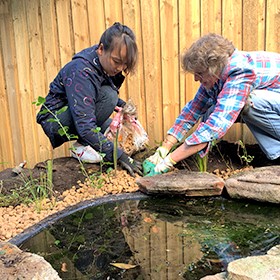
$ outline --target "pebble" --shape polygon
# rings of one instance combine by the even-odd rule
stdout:
[[[52,201],[49,199],[42,200],[37,206],[34,204],[26,205],[22,204],[15,207],[10,206],[8,207],[0,207],[0,241],[7,241],[31,226],[37,223],[48,216],[62,210],[79,202],[82,201],[109,194],[116,194],[120,193],[124,190],[127,192],[133,192],[139,189],[134,178],[128,175],[126,171],[120,170],[122,171],[117,171],[117,175],[113,175],[104,179],[109,179],[111,183],[104,183],[101,188],[95,188],[91,186],[92,182],[85,181],[84,183],[78,181],[79,189],[72,185],[71,189],[64,191],[57,199],[57,201]],[[103,176],[109,176],[108,174]]]

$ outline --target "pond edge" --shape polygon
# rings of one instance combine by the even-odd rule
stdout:
[[[19,246],[27,240],[39,233],[47,227],[51,225],[59,220],[76,212],[90,207],[97,206],[107,203],[112,203],[125,200],[136,200],[147,199],[151,197],[141,192],[136,192],[134,193],[128,193],[112,195],[108,195],[83,201],[76,204],[68,207],[60,211],[49,216],[32,226],[28,228],[21,233],[11,238],[8,242],[17,246]]]

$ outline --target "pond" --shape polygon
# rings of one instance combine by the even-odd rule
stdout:
[[[44,257],[57,271],[62,279],[134,279],[141,280],[164,279],[169,280],[180,279],[197,280],[206,275],[212,275],[226,270],[228,263],[232,260],[248,256],[265,254],[272,247],[280,243],[280,206],[269,204],[262,204],[245,201],[234,201],[222,197],[202,198],[168,197],[140,197],[136,199],[120,199],[116,201],[112,200],[80,210],[53,223],[21,244],[21,249],[35,253]]]

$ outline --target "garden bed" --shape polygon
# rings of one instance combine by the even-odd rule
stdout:
[[[89,182],[81,171],[81,167],[77,160],[65,157],[53,160],[53,181],[52,191],[54,196],[54,200],[47,199],[26,205],[22,203],[18,204],[14,202],[9,205],[0,207],[1,226],[0,229],[0,241],[6,241],[50,215],[83,201],[94,198],[110,194],[115,194],[133,192],[137,191],[138,187],[135,181],[139,176],[135,178],[129,176],[127,172],[123,170],[113,171],[106,173],[107,169],[104,165],[102,176],[95,176],[100,169],[100,165],[96,164],[87,164],[84,166],[91,178],[96,178],[95,181]],[[223,178],[227,178],[233,174],[245,168],[252,168],[280,164],[280,159],[273,161],[268,160],[257,145],[247,145],[245,151],[239,145],[222,141],[211,150],[208,157],[207,171],[215,174]],[[3,183],[2,190],[2,202],[13,192],[16,198],[21,199],[19,187],[23,182],[23,178],[29,178],[28,184],[30,181],[30,174],[32,174],[32,180],[39,178],[46,172],[46,163],[42,162],[37,164],[32,170],[24,169],[23,175],[14,176],[11,168],[0,172],[0,179]],[[179,169],[186,169],[192,171],[199,171],[197,165],[197,161],[195,156],[181,162],[175,166]],[[134,156],[141,161],[148,156],[151,152],[145,151]],[[253,158],[252,162],[247,162],[247,160]]]

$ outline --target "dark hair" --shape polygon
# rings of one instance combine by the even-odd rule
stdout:
[[[117,22],[112,25],[112,26],[105,30],[100,39],[99,45],[102,44],[104,48],[105,51],[112,52],[114,48],[118,45],[120,46],[125,45],[127,49],[127,68],[123,71],[127,74],[134,71],[137,62],[138,56],[138,50],[135,36],[132,30],[128,27],[118,22]]]
[[[212,33],[203,36],[191,45],[191,46],[182,56],[182,67],[184,71],[193,73],[195,72],[208,71],[209,74],[214,75],[218,72],[222,71],[223,67],[226,65],[228,59],[232,54],[234,52],[235,48],[232,42],[220,35]]]

